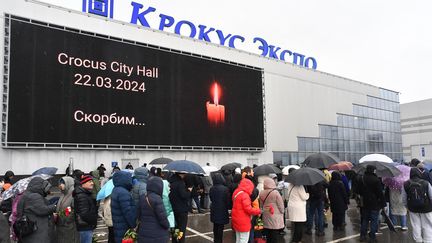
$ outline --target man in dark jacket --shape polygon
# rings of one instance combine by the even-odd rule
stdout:
[[[80,239],[81,243],[91,243],[92,241],[93,230],[96,228],[98,215],[96,206],[92,197],[93,181],[91,176],[86,175],[81,176],[80,185],[75,187],[73,194],[75,211],[75,218],[77,229],[80,234]]]
[[[147,194],[142,196],[141,196],[138,209],[138,215],[140,222],[138,233],[138,243],[151,242],[164,243],[168,242],[169,238],[168,230],[169,228],[169,223],[167,218],[167,214],[164,207],[162,199],[163,189],[163,182],[161,178],[156,176],[153,176],[148,180],[147,185]]]
[[[326,199],[326,187],[328,187],[327,183],[323,181],[311,186],[308,186],[307,189],[309,194],[309,198],[307,202],[308,206],[307,211],[306,234],[312,234],[312,229],[315,217],[316,226],[318,230],[314,233],[318,236],[324,236],[324,203]]]
[[[376,233],[378,229],[378,219],[380,210],[386,206],[381,180],[377,177],[375,173],[376,167],[372,165],[367,165],[365,173],[362,177],[359,177],[358,188],[358,193],[362,196],[363,204],[360,209],[361,213],[361,224],[360,241],[366,241],[367,230],[370,222],[370,233],[369,231],[370,242],[376,242]]]
[[[223,176],[219,173],[214,173],[212,178],[213,182],[213,185],[210,190],[210,198],[211,202],[210,211],[210,220],[213,224],[214,242],[217,243],[223,243],[223,233],[224,225],[229,223],[229,215],[228,211],[231,207],[231,194],[228,188],[224,185],[225,181]]]
[[[121,243],[123,237],[127,230],[136,227],[136,206],[133,199],[131,194],[132,184],[132,175],[128,172],[123,171],[119,171],[113,175],[113,180],[114,188],[111,195],[111,209],[113,225],[115,240],[116,243]]]
[[[413,237],[415,242],[429,242],[432,238],[432,185],[422,178],[421,171],[417,168],[411,168],[410,175],[410,180],[406,181],[403,188],[402,193],[402,200],[407,207],[410,213],[409,214],[410,220],[412,227]],[[418,193],[418,197],[411,198],[419,192],[418,188],[419,189],[424,192]]]
[[[185,243],[185,237],[188,218],[188,213],[190,205],[192,187],[187,188],[185,182],[184,183],[185,174],[173,174],[169,179],[171,189],[169,196],[170,200],[174,213],[176,228],[183,232],[183,236],[178,240],[174,238],[172,242],[176,242]]]
[[[19,202],[17,208],[18,218],[24,215],[37,224],[37,230],[22,239],[20,242],[24,243],[29,242],[29,243],[36,242],[45,242],[50,243],[53,236],[53,226],[51,222],[51,217],[55,211],[56,207],[55,205],[48,205],[48,201],[45,199],[52,185],[47,181],[39,177],[35,177],[30,181],[26,190],[23,196]]]

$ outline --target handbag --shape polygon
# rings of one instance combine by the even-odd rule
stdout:
[[[24,199],[21,215],[15,222],[13,225],[13,230],[20,240],[21,239],[33,233],[33,232],[37,231],[38,227],[36,222],[31,220],[24,214],[25,202],[25,197],[20,200]]]

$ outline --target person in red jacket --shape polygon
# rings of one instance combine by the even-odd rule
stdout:
[[[257,215],[261,214],[261,210],[251,206],[251,201],[250,196],[254,188],[254,184],[248,179],[242,179],[239,185],[233,194],[232,198],[233,202],[232,214],[232,227],[236,234],[236,243],[247,243],[249,239],[249,235],[251,227],[251,215]]]

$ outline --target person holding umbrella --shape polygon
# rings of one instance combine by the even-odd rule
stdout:
[[[386,206],[386,204],[383,192],[382,184],[380,180],[375,173],[376,169],[375,165],[367,165],[366,170],[363,176],[359,177],[358,189],[358,193],[362,198],[363,203],[360,206],[361,219],[360,240],[361,242],[365,242],[369,223],[370,225],[370,233],[369,231],[370,242],[376,242],[376,234],[379,225],[378,221],[379,215],[380,210]]]
[[[345,212],[348,208],[349,200],[348,195],[343,184],[341,174],[336,171],[332,171],[332,178],[328,190],[331,212],[332,210],[332,222],[334,231],[339,231],[343,230],[343,220],[345,216]]]
[[[303,185],[295,185],[291,182],[288,187],[287,203],[288,213],[288,219],[292,224],[292,233],[293,231],[292,239],[292,243],[296,243],[301,242],[303,234],[303,228],[305,223],[307,219],[306,214],[306,203],[309,198],[309,193],[307,193]],[[296,170],[297,169],[293,169],[290,174]]]
[[[191,195],[192,187],[186,188],[185,179],[186,174],[182,173],[175,173],[170,177],[168,181],[170,182],[171,190],[169,196],[172,207],[174,214],[175,219],[176,227],[181,233],[180,238],[173,237],[173,242],[184,243],[185,241],[185,237],[188,218],[189,206]]]

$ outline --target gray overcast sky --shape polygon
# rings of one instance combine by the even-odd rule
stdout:
[[[272,44],[316,58],[318,62],[318,70],[334,74],[400,92],[401,104],[423,99],[432,98],[432,80],[431,76],[432,62],[432,0],[422,0],[403,1],[399,0],[372,0],[350,1],[343,0],[259,1],[245,1],[221,0],[217,1],[181,0],[161,1],[154,0],[142,2],[156,8],[157,12],[170,15],[179,20],[184,19],[238,34],[251,37],[260,36]]]
[[[152,28],[158,28],[159,13],[172,16],[177,21],[188,20],[197,25],[201,24],[222,30],[226,33],[242,35],[252,43],[253,37],[261,37],[271,44],[316,58],[318,63],[318,70],[400,92],[400,102],[405,103],[424,99],[432,98],[432,79],[430,74],[432,67],[432,0],[327,0],[286,0],[282,1],[270,0],[265,1],[249,0],[222,0],[214,1],[192,0],[133,0],[144,5],[145,10],[148,6],[156,7],[156,13],[148,17]],[[115,15],[120,15],[129,23],[131,14],[131,0],[114,0]],[[82,0],[38,0],[80,10],[82,5]],[[242,49],[260,54],[256,44]]]

